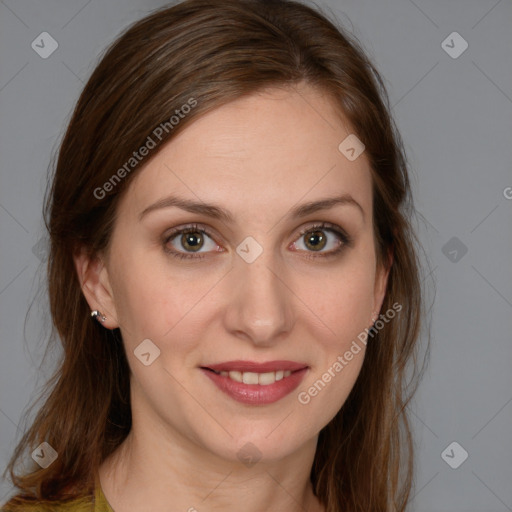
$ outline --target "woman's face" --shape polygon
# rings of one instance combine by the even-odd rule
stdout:
[[[387,274],[377,269],[372,220],[372,190],[370,170],[364,153],[351,161],[337,148],[352,131],[335,114],[332,103],[315,89],[304,85],[296,90],[272,90],[233,102],[199,118],[168,144],[135,176],[121,202],[109,249],[97,271],[98,278],[90,304],[107,315],[106,328],[120,327],[132,375],[131,394],[134,424],[185,441],[222,458],[235,460],[245,453],[268,460],[281,459],[308,444],[342,407],[359,374],[365,351],[357,336],[372,324],[372,316],[380,310]]]

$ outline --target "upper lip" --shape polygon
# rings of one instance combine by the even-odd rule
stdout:
[[[253,372],[258,373],[273,372],[281,370],[285,370],[294,371],[303,369],[308,367],[308,364],[284,360],[269,361],[261,363],[250,361],[235,360],[237,361],[230,361],[211,365],[203,366],[201,367],[213,370],[218,372],[225,371]]]

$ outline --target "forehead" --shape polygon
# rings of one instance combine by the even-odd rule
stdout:
[[[223,204],[228,204],[246,211],[268,209],[269,205],[281,204],[284,209],[301,200],[312,200],[320,196],[348,193],[356,197],[365,209],[371,211],[371,173],[365,154],[350,162],[338,147],[352,132],[348,123],[338,112],[333,101],[319,90],[304,85],[291,88],[269,89],[231,102],[197,118],[176,137],[166,144],[132,180],[127,195],[131,204],[136,203],[138,209],[149,201],[157,200],[168,194],[180,193],[186,197]]]

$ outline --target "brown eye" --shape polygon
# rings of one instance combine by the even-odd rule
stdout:
[[[327,240],[325,235],[322,231],[318,230],[317,231],[309,232],[304,235],[305,244],[307,248],[316,251],[321,250],[326,246]]]
[[[194,232],[183,233],[181,237],[181,243],[183,248],[188,251],[197,251],[203,247],[204,241],[203,237],[199,231]]]
[[[163,243],[165,252],[170,254],[178,258],[201,258],[205,257],[205,253],[212,252],[223,252],[215,242],[212,235],[205,229],[193,225],[178,229],[173,229],[168,235],[164,236]]]
[[[302,231],[298,239],[292,244],[293,250],[303,252],[305,257],[313,258],[318,257],[330,257],[341,253],[344,249],[352,246],[352,239],[343,229],[336,225],[329,223],[321,223],[321,224],[310,226]]]

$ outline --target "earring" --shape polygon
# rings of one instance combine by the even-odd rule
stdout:
[[[91,317],[95,318],[102,323],[106,320],[106,317],[97,310],[93,310],[91,313]]]

